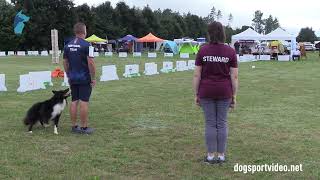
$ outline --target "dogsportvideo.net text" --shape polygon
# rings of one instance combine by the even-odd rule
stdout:
[[[256,165],[242,165],[237,163],[237,164],[234,165],[234,172],[243,172],[244,174],[249,173],[253,174],[257,172],[301,172],[303,171],[302,166],[302,164],[296,165],[282,165],[278,163],[274,164],[273,162],[270,166],[270,164]]]

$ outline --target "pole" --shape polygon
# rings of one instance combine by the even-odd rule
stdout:
[[[59,54],[58,39],[58,31],[56,29],[52,29],[54,30],[51,30],[51,34],[52,50],[52,63],[57,64],[59,63]]]

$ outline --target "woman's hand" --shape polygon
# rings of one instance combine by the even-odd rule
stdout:
[[[233,110],[236,108],[236,102],[237,104],[236,97],[237,96],[232,96],[231,104],[230,105],[230,109]]]
[[[196,105],[201,106],[200,104],[200,100],[198,96],[195,96],[194,100]]]

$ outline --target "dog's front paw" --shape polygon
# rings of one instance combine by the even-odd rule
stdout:
[[[29,135],[30,134],[34,133],[32,131],[28,131]]]
[[[58,133],[57,126],[54,126],[54,134],[58,135]]]
[[[54,134],[58,135],[59,133],[58,132],[54,132]]]

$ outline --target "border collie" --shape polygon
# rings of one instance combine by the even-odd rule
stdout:
[[[47,127],[49,126],[49,122],[51,119],[54,123],[54,134],[58,134],[57,128],[61,114],[65,107],[67,103],[67,99],[70,95],[69,88],[64,90],[58,91],[52,91],[54,95],[51,99],[41,102],[34,104],[28,111],[25,118],[24,119],[24,124],[29,126],[28,130],[30,134],[31,132],[32,134],[32,128],[38,121],[40,122],[42,126]]]

